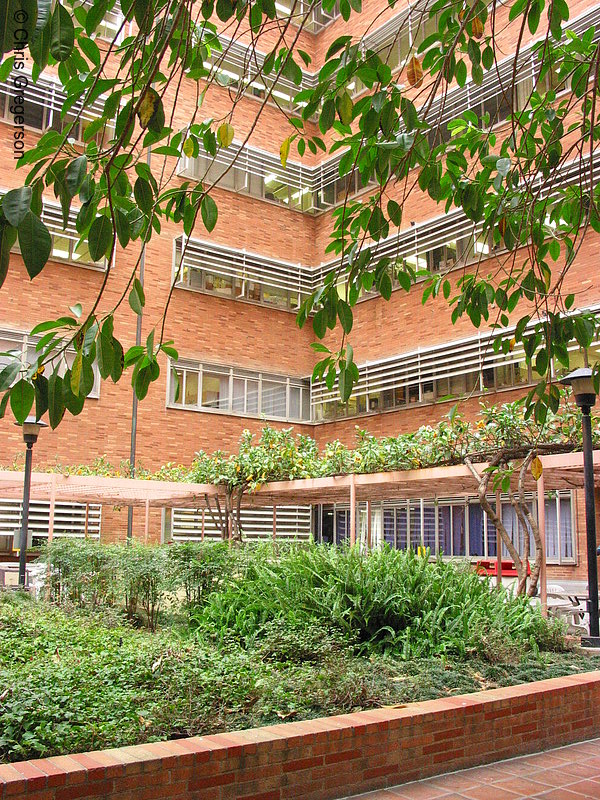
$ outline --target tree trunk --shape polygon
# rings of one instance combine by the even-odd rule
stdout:
[[[478,484],[478,495],[480,504],[495,526],[515,565],[518,579],[518,586],[517,593],[519,594],[525,591],[527,576],[526,564],[524,565],[501,519],[489,502],[487,497],[492,471],[487,470],[483,476],[476,469],[469,458],[467,456],[465,463],[475,478]],[[503,461],[503,453],[498,453],[489,463],[489,467],[496,467]]]

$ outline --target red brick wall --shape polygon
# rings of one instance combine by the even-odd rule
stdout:
[[[600,698],[600,672],[583,674],[410,705],[397,709],[387,708],[322,719],[271,726],[258,729],[51,758],[0,766],[0,799],[5,800],[75,800],[79,798],[129,800],[327,800],[566,744],[600,736],[600,718],[596,712]]]

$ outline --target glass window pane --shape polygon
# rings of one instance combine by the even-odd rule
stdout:
[[[574,558],[572,521],[571,506],[571,498],[560,495],[560,529],[561,551],[561,558],[570,559]]]
[[[205,272],[204,275],[204,288],[208,291],[229,296],[231,296],[233,291],[233,278],[228,276],[223,276]]]
[[[198,402],[198,384],[199,374],[196,372],[186,371],[185,378],[185,387],[184,404],[187,406],[197,406]]]
[[[171,403],[181,405],[183,401],[184,375],[183,370],[172,370],[171,373],[171,394],[170,392]]]
[[[262,385],[262,397],[261,412],[269,416],[282,417],[286,417],[286,385],[267,380],[263,380]]]
[[[263,302],[279,307],[286,308],[289,306],[289,299],[288,290],[276,287],[264,286],[263,291]]]
[[[336,510],[336,543],[341,544],[347,542],[349,538],[349,511],[343,510],[344,511]]]
[[[258,381],[248,379],[246,382],[246,413],[253,414],[258,414]]]
[[[497,551],[497,534],[496,527],[486,515],[487,529],[487,551],[488,557],[496,557]]]
[[[209,372],[204,372],[202,378],[202,406],[205,407],[228,410],[229,402],[229,375]]]
[[[237,378],[233,378],[233,385],[232,411],[239,413],[244,413],[245,409],[245,399],[246,383],[245,379]]]
[[[469,554],[472,556],[484,556],[484,526],[483,511],[480,505],[469,505]]]
[[[465,506],[452,506],[453,538],[453,556],[462,556],[466,554],[465,520]]]
[[[424,547],[429,548],[432,555],[436,555],[435,525],[436,507],[434,506],[425,505],[423,511],[424,511],[423,522],[424,524],[423,535]]]
[[[290,386],[289,391],[289,419],[301,419],[301,389],[298,387]]]
[[[395,540],[394,509],[384,509],[383,514],[383,532],[384,542],[391,546],[394,549],[396,545]]]
[[[450,518],[451,512],[451,506],[445,505],[440,505],[438,509],[439,543],[440,553],[447,556],[451,555],[452,551],[451,544],[451,522]]]
[[[410,547],[416,551],[422,543],[421,512],[419,501],[415,501],[410,503]]]
[[[189,285],[194,288],[199,289],[203,288],[203,276],[202,271],[194,268],[189,269]]]
[[[397,543],[397,547],[400,549],[407,550],[407,511],[406,507],[396,509],[396,521]]]
[[[52,236],[52,257],[68,260],[70,256],[70,240],[66,237],[56,234]],[[74,259],[77,258],[74,254]]]
[[[307,387],[305,387],[302,392],[302,419],[307,420],[311,420],[310,397],[310,389]]]
[[[559,556],[558,529],[557,507],[555,498],[550,499],[546,498],[544,506],[545,506],[546,550],[546,556],[548,559],[557,560]]]

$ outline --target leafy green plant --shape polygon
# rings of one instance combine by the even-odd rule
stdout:
[[[313,546],[306,548],[296,548],[281,556],[253,560],[230,588],[210,596],[206,604],[191,613],[201,636],[208,633],[220,641],[231,635],[247,645],[259,641],[261,632],[272,632],[277,625],[294,629],[317,622],[326,631],[332,630],[344,635],[348,643],[363,653],[394,653],[407,659],[452,653],[463,658],[474,652],[483,653],[481,631],[500,635],[520,652],[539,646],[565,647],[561,628],[546,620],[525,600],[499,592],[465,565],[439,560],[434,563],[410,550],[405,552],[385,548],[365,555],[356,548],[327,548]]]

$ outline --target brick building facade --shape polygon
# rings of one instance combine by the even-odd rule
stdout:
[[[466,317],[452,325],[448,303],[441,298],[422,305],[420,287],[394,291],[390,300],[367,296],[357,305],[351,339],[362,378],[356,395],[345,408],[320,384],[309,386],[314,360],[310,326],[298,329],[294,316],[298,304],[324,274],[329,257],[325,253],[332,222],[330,210],[343,198],[347,183],[337,175],[337,156],[307,154],[302,161],[293,152],[285,169],[280,165],[279,145],[291,130],[284,113],[267,103],[236,163],[214,191],[220,218],[211,235],[199,224],[182,259],[182,231],[168,222],[146,248],[145,293],[142,340],[161,319],[174,273],[179,276],[167,313],[166,338],[174,341],[180,357],[176,366],[163,361],[161,375],[138,408],[137,462],[151,470],[169,461],[189,464],[197,450],[234,449],[244,428],[258,432],[266,421],[313,435],[320,445],[335,438],[352,444],[357,425],[377,435],[394,435],[440,419],[460,396],[472,395],[461,406],[467,416],[476,414],[481,396],[500,402],[521,396],[532,380],[521,353],[514,352],[500,364],[490,352],[491,329],[476,331]],[[0,291],[0,350],[32,346],[27,334],[37,322],[62,315],[77,301],[89,309],[103,279],[102,265],[91,265],[73,251],[73,239],[61,232],[48,197],[48,224],[55,237],[52,260],[40,276],[30,282],[18,253],[13,254],[7,280]],[[127,378],[116,384],[103,380],[79,417],[67,416],[56,431],[44,430],[34,451],[37,464],[84,464],[103,454],[113,465],[130,457],[132,390]],[[445,215],[428,196],[416,190],[404,211],[402,229],[392,233],[388,246],[418,266],[445,272],[456,282],[465,264],[486,252],[487,243],[465,235],[465,219],[458,214]],[[404,57],[396,32],[414,10],[403,0],[391,8],[382,0],[368,0],[352,31],[387,50],[392,67]],[[584,575],[583,500],[574,493],[558,512],[556,577],[578,577]],[[600,304],[600,283],[592,270],[598,235],[590,233],[569,273],[564,291],[575,293],[580,308]],[[298,43],[314,60],[303,76],[307,86],[330,44],[347,26],[334,12],[331,20],[321,16]],[[251,84],[233,113],[234,142],[224,155],[221,171],[239,150],[255,119],[264,88]],[[101,308],[107,310],[118,300],[139,255],[139,244],[133,243],[124,251],[118,248]],[[48,95],[58,90],[51,78],[31,90],[27,144],[53,123]],[[0,84],[0,164],[13,164],[8,84]],[[500,101],[490,88],[491,73],[483,88],[472,86],[464,107],[496,109],[496,124],[504,125]],[[22,451],[20,432],[7,417],[1,422],[0,463],[11,463]],[[231,107],[228,87],[211,86],[201,112],[219,119]],[[196,89],[189,81],[177,98],[174,127],[184,126],[195,111]],[[128,347],[135,342],[136,316],[123,304],[114,333]],[[103,509],[104,538],[120,538],[124,533],[124,510]],[[569,3],[574,28],[586,29],[598,12],[588,2]],[[460,528],[457,551],[469,540],[469,504],[449,526]],[[0,167],[0,190],[19,186],[24,177],[11,168]],[[167,537],[173,525],[156,512],[151,519],[154,538]],[[241,56],[222,65],[231,85],[239,85]],[[509,57],[514,31],[500,25],[498,46]],[[199,164],[184,159],[175,181],[198,174]],[[334,535],[341,539],[345,509],[333,509]],[[536,81],[533,65],[517,78],[524,91]],[[175,399],[171,382],[175,366],[181,379],[181,397]],[[274,44],[272,32],[258,42],[259,55]],[[381,539],[389,522],[390,510],[381,509]],[[339,344],[339,331],[333,331],[324,342],[334,348]],[[283,84],[278,89],[281,104],[294,93]],[[425,515],[421,505],[420,537],[427,541]],[[240,52],[251,40],[242,35],[236,46]],[[398,524],[394,515],[394,540],[398,547]],[[440,522],[436,517],[435,533],[439,548]],[[410,528],[412,510],[406,507],[406,525]],[[569,546],[558,540],[570,536]]]

